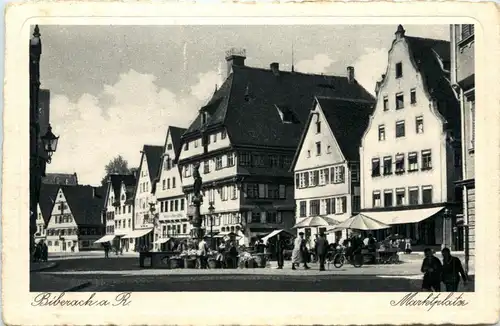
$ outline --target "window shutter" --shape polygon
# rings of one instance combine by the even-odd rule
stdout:
[[[299,174],[297,172],[295,175],[295,188],[298,189],[299,187],[299,182],[300,182],[299,178]]]
[[[345,196],[343,197],[341,197],[342,209],[342,213],[346,213],[347,209],[347,197]]]

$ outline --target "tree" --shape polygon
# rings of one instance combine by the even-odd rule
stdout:
[[[118,155],[118,156],[112,159],[105,167],[105,176],[102,181],[101,180],[102,185],[106,185],[107,183],[108,176],[112,174],[130,174],[131,172],[129,168],[128,167],[128,162],[120,155]]]

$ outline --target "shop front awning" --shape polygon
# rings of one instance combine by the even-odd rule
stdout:
[[[427,219],[433,216],[445,208],[441,206],[439,207],[427,208],[406,210],[392,211],[368,212],[363,212],[363,214],[368,216],[383,223],[390,225],[403,224],[418,223]]]
[[[157,244],[161,244],[166,243],[172,238],[161,238],[157,240],[153,243]]]
[[[115,237],[115,235],[106,235],[96,241],[93,243],[103,243],[112,241]]]
[[[131,232],[124,236],[123,235],[123,239],[135,238],[139,238],[149,233],[154,229],[151,228],[147,228],[149,229],[143,229],[135,230]]]

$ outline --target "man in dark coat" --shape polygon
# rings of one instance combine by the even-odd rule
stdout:
[[[325,271],[325,265],[326,253],[327,255],[329,245],[325,234],[323,230],[321,230],[320,233],[319,237],[317,239],[315,247],[315,251],[316,251],[320,266],[319,269],[321,271]]]
[[[276,255],[277,259],[278,269],[283,269],[284,261],[284,260],[285,241],[280,233],[277,235],[276,244]]]
[[[432,251],[429,247],[424,250],[425,257],[422,263],[421,271],[424,275],[422,285],[422,291],[428,291],[440,292],[441,288],[440,283],[441,283],[442,267],[441,261],[436,257],[434,256]]]
[[[451,255],[449,248],[446,247],[442,249],[443,262],[442,267],[442,280],[445,286],[447,292],[456,292],[461,278],[465,286],[467,284],[468,278],[464,270],[460,259],[456,257]]]

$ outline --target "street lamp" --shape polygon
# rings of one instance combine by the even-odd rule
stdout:
[[[48,158],[47,159],[47,163],[50,163],[51,161],[52,154],[56,151],[59,137],[54,135],[52,132],[52,128],[50,124],[49,125],[46,134],[40,137],[42,141],[44,149],[47,154]]]
[[[450,221],[452,216],[452,212],[447,207],[444,211],[443,216],[443,247],[444,249],[447,245],[447,233],[446,228],[447,230],[448,221]],[[451,247],[451,244],[450,245]]]
[[[213,216],[215,209],[213,205],[213,202],[210,202],[209,205],[208,212],[209,210],[210,224],[210,230],[211,238],[210,240],[212,249],[214,249],[213,234]]]

